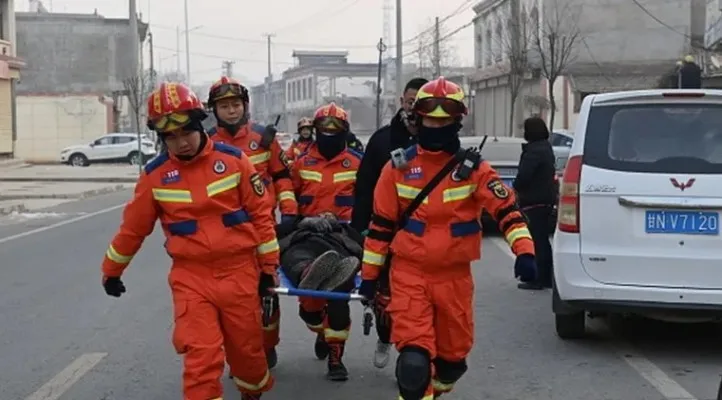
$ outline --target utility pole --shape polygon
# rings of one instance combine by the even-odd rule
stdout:
[[[383,53],[386,51],[387,47],[384,43],[381,37],[377,45],[377,49],[379,54],[378,59],[377,81],[376,84],[376,130],[379,131],[381,124],[381,95],[382,91],[381,84],[381,80],[383,61]]]
[[[177,26],[176,29],[176,71],[178,75],[180,75],[182,70],[181,69],[181,58],[180,54],[181,44],[181,33],[180,26]]]
[[[228,77],[233,77],[233,66],[236,62],[227,60],[222,62],[222,66],[223,74]]]
[[[404,83],[403,70],[403,45],[402,16],[402,11],[401,6],[402,0],[396,0],[396,96],[397,98],[403,94]]]
[[[265,109],[264,114],[267,118],[265,119],[270,120],[272,110],[271,103],[272,96],[271,95],[271,84],[273,79],[272,74],[272,38],[275,37],[275,34],[270,33],[265,35],[267,39],[267,75],[264,94],[264,107]]]
[[[440,43],[441,38],[440,35],[440,24],[439,17],[436,17],[435,20],[434,45],[433,49],[434,51],[434,77],[437,78],[441,75],[441,66]]]
[[[184,13],[185,35],[186,61],[186,78],[188,85],[191,85],[191,74],[190,59],[191,55],[190,55],[189,22],[188,4],[188,0],[184,0]]]
[[[153,36],[152,32],[149,32],[148,35],[149,48],[150,68],[150,88],[155,88],[156,84],[157,77],[157,73],[155,69],[154,48]]]
[[[129,21],[131,44],[131,60],[132,70],[131,74],[127,77],[131,82],[135,81],[135,93],[128,93],[128,96],[135,96],[134,102],[144,101],[140,99],[144,80],[139,69],[140,49],[140,40],[138,26],[138,20],[136,0],[129,0]],[[133,128],[138,136],[137,140],[138,144],[139,170],[140,175],[143,169],[143,164],[142,160],[143,156],[140,123],[140,115],[138,115],[139,107],[134,103],[130,108],[129,106],[131,119],[134,123]]]

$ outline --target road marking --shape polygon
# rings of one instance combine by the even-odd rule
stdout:
[[[125,206],[125,204],[121,204],[90,213],[66,220],[53,224],[6,237],[0,238],[0,244],[2,244],[18,239],[66,225],[81,221],[92,217],[110,212],[121,208]]]
[[[638,352],[629,344],[622,342],[611,345],[613,350],[629,365],[667,400],[699,400],[687,391],[678,383],[651,361]],[[499,237],[492,237],[487,239],[499,248],[512,259],[516,257],[504,239]]]
[[[107,353],[86,353],[77,358],[69,365],[49,381],[32,394],[24,399],[27,400],[57,400],[66,392],[83,376],[98,364],[103,358],[107,356]]]

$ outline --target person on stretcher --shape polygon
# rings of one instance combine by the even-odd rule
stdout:
[[[317,138],[296,161],[291,176],[302,219],[297,226],[299,230],[283,238],[281,263],[288,278],[301,289],[348,291],[353,289],[354,279],[362,253],[362,238],[343,222],[350,221],[354,198],[356,174],[362,155],[346,146],[349,129],[348,114],[342,108],[332,103],[317,109],[313,122]],[[299,296],[300,307],[299,314],[311,331],[317,334],[314,350],[318,359],[328,358],[328,379],[336,381],[348,380],[348,372],[342,361],[345,346],[351,323],[348,301],[329,300]],[[295,238],[302,238],[301,245]]]

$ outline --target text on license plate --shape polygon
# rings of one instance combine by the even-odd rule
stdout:
[[[681,234],[714,235],[719,235],[719,214],[716,212],[674,211],[667,211],[647,210],[645,216],[645,233],[656,234],[654,233]]]

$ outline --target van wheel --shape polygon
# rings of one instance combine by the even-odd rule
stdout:
[[[585,313],[584,311],[571,314],[555,314],[555,326],[557,334],[561,339],[583,339],[586,333],[585,320]]]

